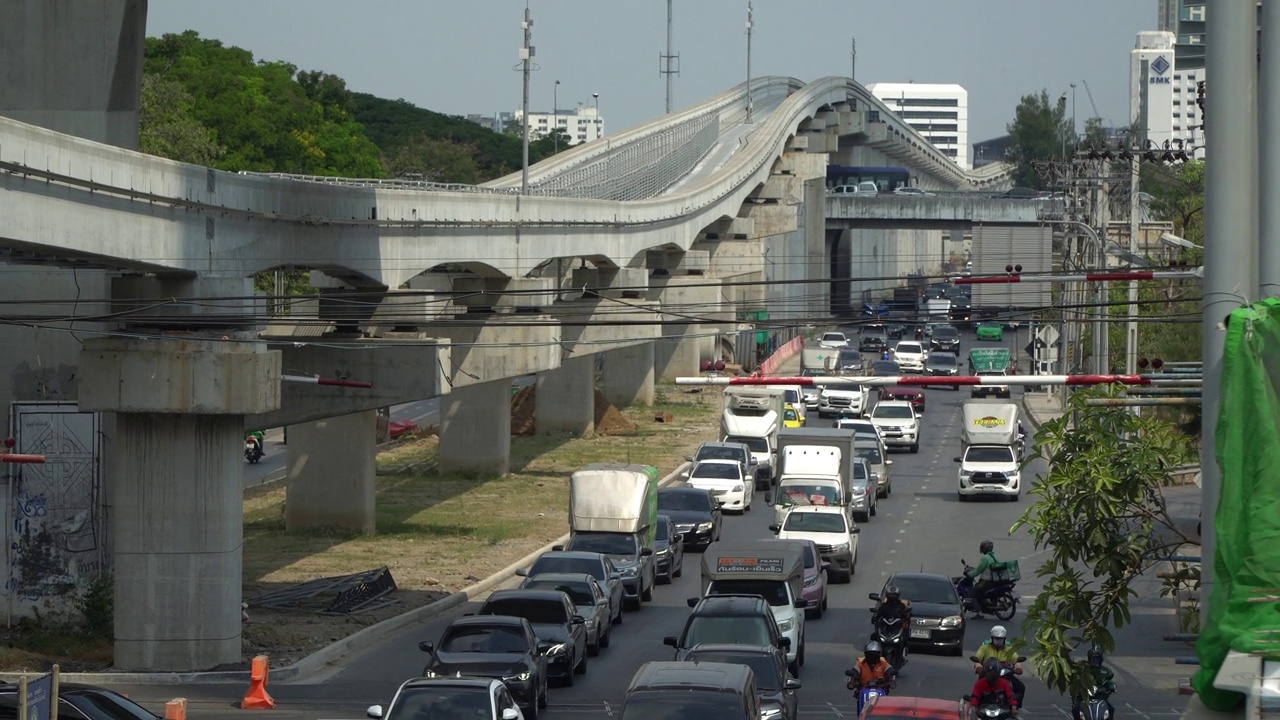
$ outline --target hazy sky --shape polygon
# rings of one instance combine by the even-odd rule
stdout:
[[[1076,82],[1076,111],[1079,127],[1092,112],[1082,80],[1088,82],[1101,115],[1110,124],[1128,124],[1128,56],[1138,31],[1155,29],[1157,0],[754,0],[753,75],[788,75],[804,80],[850,73],[851,39],[857,40],[857,79],[861,82],[959,83],[969,91],[970,143],[1002,135],[1021,95],[1046,88],[1054,99]],[[148,35],[189,30],[250,50],[259,59],[281,60],[344,77],[350,89],[409,101],[435,111],[459,115],[516,110],[521,102],[521,79],[516,67],[525,0],[150,0]],[[538,71],[533,74],[530,104],[533,111],[549,111],[557,78],[561,109],[591,103],[595,91],[609,133],[661,115],[665,109],[665,84],[657,69],[666,41],[666,0],[530,0]],[[746,0],[674,0],[674,51],[680,55],[680,75],[674,79],[674,108],[686,107],[724,91],[746,79]]]

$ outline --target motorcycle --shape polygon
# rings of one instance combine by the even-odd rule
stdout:
[[[871,698],[888,695],[894,681],[888,679],[876,679],[859,689],[857,697],[857,712],[860,717]],[[858,674],[854,669],[845,670],[845,675],[851,678],[847,687],[854,690],[854,680]]]
[[[973,709],[972,717],[978,720],[1010,720],[1013,716],[1012,708],[1004,705],[990,704],[982,704]],[[967,704],[972,701],[972,695],[967,695],[962,698]]]
[[[1001,662],[1000,678],[1010,681],[1015,690],[1015,696],[1020,708],[1024,707],[1024,702],[1026,689],[1024,684],[1016,677],[1015,669],[1012,664]],[[981,662],[977,656],[970,656],[969,660],[979,667],[975,667],[975,674],[982,674]],[[1027,661],[1027,656],[1018,656],[1015,663],[1023,663]],[[1098,718],[1090,720],[1110,720],[1108,719]]]
[[[988,584],[980,598],[974,598],[975,581],[966,574],[971,568],[963,558],[962,563],[966,572],[960,576],[951,578],[964,607],[980,614],[992,614],[1001,620],[1008,621],[1015,615],[1018,599],[1013,581],[995,581]]]
[[[1113,708],[1109,701],[1111,692],[1105,688],[1095,685],[1090,687],[1084,700],[1080,705],[1081,720],[1113,720]]]
[[[251,464],[255,464],[264,456],[263,445],[263,437],[261,433],[252,433],[246,436],[245,442],[244,455],[246,460]]]
[[[880,643],[884,651],[885,658],[895,670],[901,671],[907,662],[908,649],[905,635],[906,633],[901,617],[895,616],[881,616],[876,623],[875,628],[870,639]]]

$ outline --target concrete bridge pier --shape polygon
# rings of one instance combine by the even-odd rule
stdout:
[[[477,476],[506,476],[510,468],[511,383],[509,377],[501,380],[474,384],[455,388],[442,398],[438,467],[441,474],[463,474]]]
[[[663,309],[672,309],[663,314],[662,336],[655,346],[655,375],[662,380],[671,380],[677,377],[698,374],[701,359],[718,359],[714,341],[719,333],[717,325],[705,323],[709,319],[719,319],[722,307],[722,281],[707,276],[711,260],[709,250],[691,250],[682,253],[677,251],[654,251],[649,253],[648,265],[654,272],[650,278],[648,298],[660,302]]]
[[[241,660],[243,450],[244,415],[277,410],[280,400],[281,355],[261,343],[196,340],[139,340],[119,338],[86,339],[80,359],[79,404],[81,410],[117,413],[112,479],[114,500],[115,669],[131,671],[197,671]]]
[[[601,381],[601,390],[605,398],[614,406],[620,408],[636,405],[650,406],[654,403],[655,393],[655,343],[649,342],[611,351],[604,353],[604,366]]]
[[[376,409],[358,412],[290,426],[287,450],[287,500],[285,508],[285,524],[288,531],[325,527],[368,533],[376,532],[375,494],[376,486]]]
[[[535,424],[537,433],[542,435],[564,433],[581,437],[590,436],[594,431],[594,420],[595,416],[594,393],[595,355],[589,354],[582,357],[563,360],[561,367],[537,374],[536,391]]]

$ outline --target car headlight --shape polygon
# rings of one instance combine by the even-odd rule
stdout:
[[[696,530],[699,532],[703,532],[710,531],[713,526],[713,522],[705,522],[697,525]]]
[[[732,492],[742,492],[746,489],[745,488],[743,484],[738,484],[733,487]]]
[[[621,576],[626,577],[634,577],[637,575],[638,569],[636,566],[628,566],[619,568],[619,572]]]
[[[783,710],[780,708],[771,707],[767,708],[760,708],[759,716],[760,720],[773,720],[777,718],[781,718],[783,715]]]
[[[963,623],[964,620],[962,616],[958,615],[945,617],[941,620],[940,625],[943,628],[953,628],[960,627]]]
[[[817,584],[819,578],[816,575],[815,577],[806,579],[804,581],[804,587],[811,587]]]
[[[850,550],[850,543],[842,543],[840,544],[834,544],[832,547],[832,551],[835,553],[841,553],[846,552]]]
[[[567,651],[567,644],[563,643],[558,643],[549,647],[544,654],[548,656],[555,656],[563,654]]]
[[[530,680],[532,673],[529,671],[524,671],[515,676],[503,677],[503,681],[508,682],[515,682],[513,681],[524,682]]]
[[[778,623],[779,631],[782,632],[788,632],[794,629],[795,624],[794,620],[786,620]]]
[[[961,468],[959,473],[960,478],[967,479],[973,476],[973,472],[972,471]]]

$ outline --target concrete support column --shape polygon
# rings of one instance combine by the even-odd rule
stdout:
[[[535,426],[538,434],[568,433],[577,436],[590,436],[594,430],[594,354],[583,357],[564,360],[561,367],[537,374],[536,389]]]
[[[240,659],[244,416],[278,409],[281,371],[280,353],[261,343],[102,338],[86,340],[80,359],[79,409],[117,413],[114,479],[115,668],[136,671],[200,671]]]
[[[506,379],[455,388],[441,399],[441,422],[438,463],[441,474],[464,474],[480,476],[504,476],[509,472],[510,462],[511,382]]]
[[[602,392],[607,400],[616,407],[621,408],[636,405],[652,405],[654,401],[655,363],[655,343],[645,343],[604,353],[604,367],[602,381]]]
[[[287,531],[331,527],[365,533],[375,533],[376,410],[370,410],[292,426],[287,449],[287,500],[285,508],[285,522]]]

